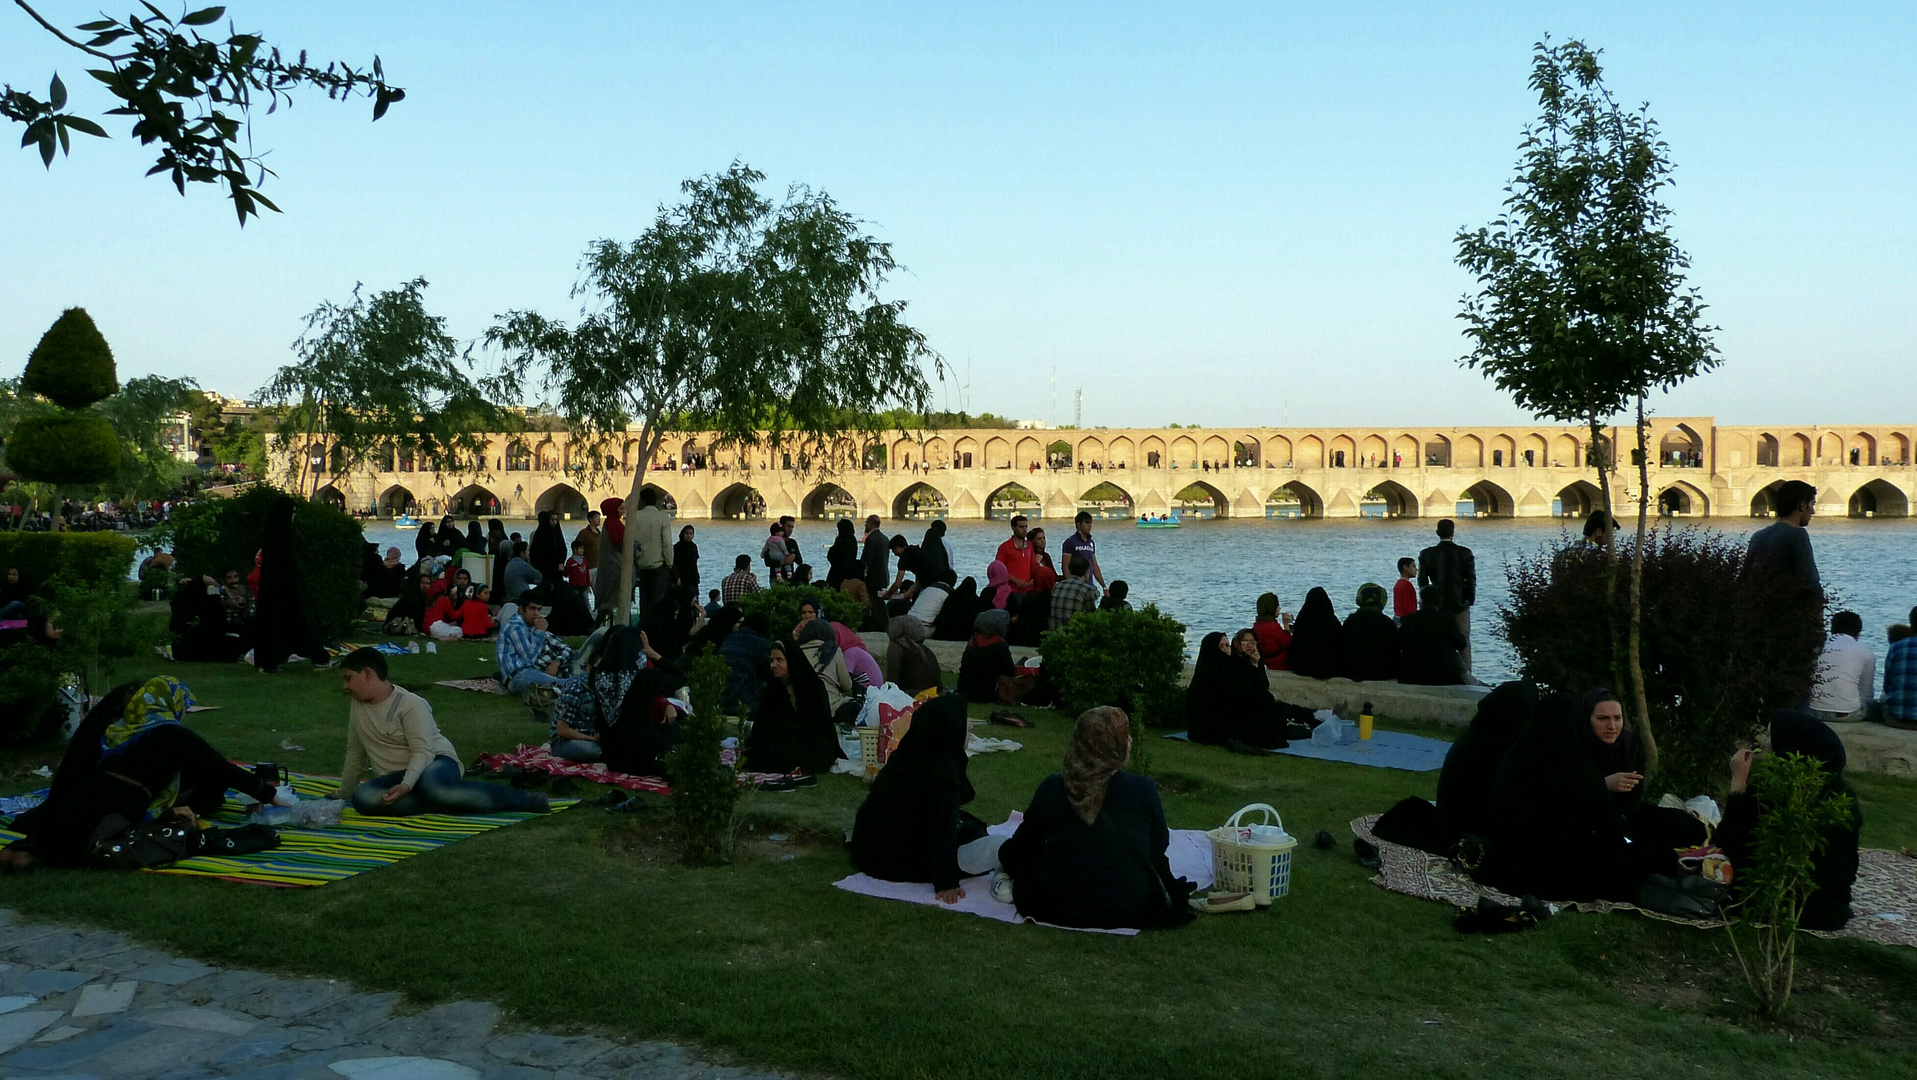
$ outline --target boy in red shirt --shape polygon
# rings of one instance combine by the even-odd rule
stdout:
[[[1005,565],[1011,587],[1014,593],[1022,594],[1034,591],[1034,557],[1033,548],[1027,537],[1027,518],[1021,514],[1011,519],[1012,536],[1000,545],[996,554],[997,560]]]
[[[581,592],[582,597],[591,587],[591,571],[586,558],[584,541],[576,537],[571,546],[572,555],[563,565],[563,574],[566,584]]]
[[[1400,620],[1418,610],[1418,595],[1414,579],[1416,575],[1417,565],[1415,558],[1405,557],[1398,560],[1399,579],[1394,586],[1394,616]]]

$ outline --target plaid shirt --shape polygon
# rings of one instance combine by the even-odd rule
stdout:
[[[1883,704],[1888,715],[1899,720],[1917,722],[1917,637],[1908,637],[1889,646],[1885,661],[1883,687]]]
[[[519,671],[538,666],[538,658],[545,646],[547,635],[535,628],[516,612],[499,630],[495,649],[502,682],[509,682]]]
[[[721,580],[721,603],[733,603],[743,596],[761,591],[761,587],[752,571],[748,569],[737,571]]]
[[[1099,591],[1087,581],[1081,578],[1066,578],[1053,586],[1050,617],[1050,629],[1059,629],[1078,613],[1094,611],[1099,603]]]

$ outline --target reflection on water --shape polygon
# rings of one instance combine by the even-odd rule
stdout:
[[[1094,529],[1106,578],[1127,580],[1135,607],[1149,602],[1188,625],[1188,640],[1194,644],[1207,632],[1249,625],[1256,595],[1275,591],[1286,610],[1295,612],[1309,587],[1325,586],[1341,616],[1352,610],[1358,587],[1369,581],[1389,586],[1396,578],[1395,561],[1435,542],[1433,520],[1190,520],[1180,529],[1137,529],[1128,521],[1099,521]],[[1864,618],[1867,642],[1882,656],[1885,626],[1904,621],[1917,601],[1917,561],[1911,557],[1917,528],[1911,521],[1820,518],[1812,521],[1811,532],[1825,586]],[[1497,520],[1459,520],[1457,540],[1474,551],[1479,573],[1478,603],[1474,612],[1474,654],[1479,676],[1489,681],[1506,676],[1516,664],[1497,627],[1496,611],[1508,596],[1504,568],[1510,559],[1568,539],[1580,522]],[[740,552],[756,557],[768,529],[764,520],[694,522],[701,553],[702,589],[715,587]],[[980,577],[1009,528],[1005,522],[948,522],[958,557],[958,573]],[[795,530],[803,557],[823,576],[834,523],[805,520]],[[397,544],[410,556],[415,534],[370,522],[366,536],[382,545]],[[1726,518],[1695,526],[1742,538],[1767,521]],[[1054,560],[1072,525],[1066,521],[1043,521]],[[886,532],[904,531],[916,544],[927,522],[885,522]],[[506,526],[529,538],[533,523],[520,521]],[[569,542],[581,523],[568,521],[564,527]]]

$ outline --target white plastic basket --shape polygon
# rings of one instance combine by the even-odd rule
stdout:
[[[1240,809],[1221,827],[1207,832],[1212,848],[1215,890],[1227,892],[1251,892],[1259,906],[1266,906],[1289,893],[1292,854],[1298,840],[1284,832],[1279,812],[1267,804],[1252,804]],[[1243,819],[1254,811],[1263,813],[1264,821],[1254,824],[1245,823]]]

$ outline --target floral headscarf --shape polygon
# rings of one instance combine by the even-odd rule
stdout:
[[[102,764],[109,762],[114,756],[127,750],[143,735],[160,727],[183,724],[185,713],[196,702],[187,686],[171,676],[151,678],[133,694],[121,716],[102,732]],[[176,775],[155,797],[148,809],[148,818],[162,814],[173,805],[178,795],[178,779]]]

